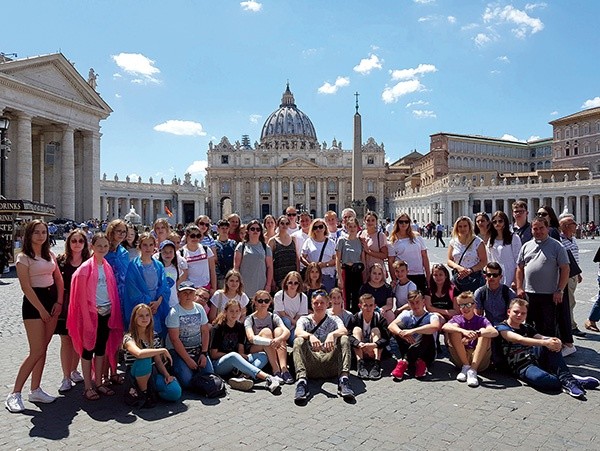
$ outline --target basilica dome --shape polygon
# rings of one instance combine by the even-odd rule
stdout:
[[[288,83],[286,89],[282,97],[282,101],[279,108],[271,114],[266,120],[263,126],[261,134],[261,142],[264,142],[272,138],[283,139],[297,138],[303,140],[313,143],[317,142],[316,132],[312,123],[308,116],[296,107],[295,100]]]

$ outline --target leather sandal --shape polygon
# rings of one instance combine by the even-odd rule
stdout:
[[[596,324],[596,323],[589,320],[586,320],[584,324],[585,329],[596,332],[600,332],[600,330]]]
[[[97,392],[103,394],[101,395],[111,396],[115,395],[115,391],[110,388],[106,385],[99,385],[96,390]]]
[[[87,400],[91,401],[95,401],[99,399],[100,397],[97,391],[93,388],[89,388],[85,390],[84,389],[83,395]]]

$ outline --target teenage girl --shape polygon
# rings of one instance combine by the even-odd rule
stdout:
[[[217,316],[224,308],[227,303],[231,300],[237,300],[242,308],[242,311],[240,321],[245,320],[247,307],[249,303],[249,299],[243,290],[244,286],[240,272],[232,269],[226,274],[224,282],[224,288],[216,291],[210,301],[209,321],[213,322]]]

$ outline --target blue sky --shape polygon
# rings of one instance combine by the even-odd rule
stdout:
[[[550,120],[600,104],[598,43],[600,4],[597,0],[492,2],[472,0],[291,1],[285,0],[239,1],[170,0],[166,1],[71,0],[37,1],[23,0],[3,4],[2,51],[28,57],[61,51],[86,79],[90,66],[98,73],[98,91],[115,112],[102,125],[101,168],[111,179],[114,174],[171,179],[188,171],[201,180],[209,141],[217,142],[225,135],[233,142],[248,133],[252,142],[259,140],[263,121],[278,107],[288,79],[298,107],[312,119],[319,141],[341,140],[345,149],[352,146],[352,125],[356,90],[360,93],[360,110],[363,120],[363,142],[370,136],[384,144],[390,162],[416,149],[424,153],[429,150],[429,135],[440,131],[526,140],[537,137],[551,137]]]

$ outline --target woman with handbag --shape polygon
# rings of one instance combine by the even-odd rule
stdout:
[[[353,313],[359,312],[359,293],[362,282],[363,274],[365,267],[365,254],[363,248],[362,241],[358,236],[358,231],[359,227],[356,218],[349,218],[346,222],[346,228],[349,236],[339,238],[336,245],[336,254],[338,281],[338,285],[344,288],[343,290],[347,308]]]
[[[452,237],[449,244],[447,265],[452,269],[452,282],[457,289],[458,293],[466,291],[474,291],[485,283],[482,272],[482,270],[487,263],[487,256],[483,240],[475,235],[473,224],[470,218],[466,216],[461,216],[455,221],[451,235]]]

